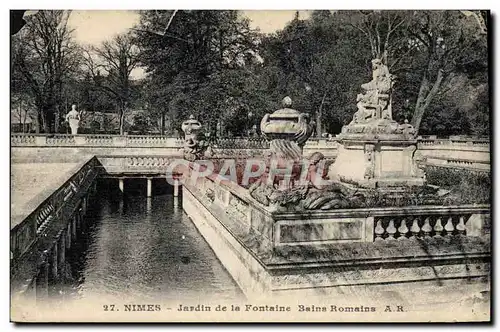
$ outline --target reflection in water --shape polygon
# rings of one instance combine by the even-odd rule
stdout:
[[[87,218],[89,227],[72,249],[68,258],[74,275],[78,281],[77,291],[80,297],[103,295],[107,297],[126,298],[132,297],[137,300],[156,299],[174,299],[191,300],[216,298],[221,299],[241,299],[243,295],[233,280],[218,260],[211,249],[182,209],[182,197],[174,198],[170,193],[148,198],[141,196],[121,196],[114,193],[108,195],[104,193],[94,205]]]

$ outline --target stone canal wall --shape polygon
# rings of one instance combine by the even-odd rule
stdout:
[[[30,202],[20,211],[12,216],[10,237],[11,247],[11,292],[13,299],[23,298],[42,299],[48,295],[49,284],[59,279],[65,264],[65,252],[71,247],[73,240],[77,237],[92,195],[95,190],[95,181],[99,173],[99,163],[96,157],[92,157],[77,166],[71,176],[55,188],[48,188]]]
[[[490,266],[490,238],[485,226],[485,220],[489,218],[489,206],[379,208],[373,209],[349,209],[288,214],[272,212],[251,198],[245,189],[230,182],[218,182],[208,176],[195,183],[185,182],[183,189],[183,208],[248,298],[289,297],[341,297],[370,291],[372,297],[377,298],[383,293],[398,289],[414,303],[427,303],[433,293],[445,295],[448,291],[468,282],[468,290],[480,291],[486,289]],[[406,288],[419,290],[419,294],[404,292]],[[457,300],[448,295],[450,301]]]

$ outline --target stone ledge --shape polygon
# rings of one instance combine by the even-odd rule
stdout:
[[[345,296],[350,297],[355,296],[358,303],[360,299],[375,301],[385,292],[406,288],[419,290],[417,295],[405,296],[412,304],[416,296],[426,304],[432,298],[432,294],[445,283],[454,289],[463,285],[463,291],[457,292],[460,296],[474,292],[476,288],[481,290],[488,285],[483,281],[489,278],[490,263],[491,259],[489,238],[452,239],[412,241],[385,241],[378,243],[341,244],[311,247],[316,256],[310,254],[292,256],[290,251],[304,249],[299,247],[281,248],[281,255],[288,251],[288,257],[279,257],[276,251],[270,256],[256,254],[239,237],[238,232],[224,224],[233,224],[230,218],[223,210],[205,197],[195,195],[199,193],[196,188],[188,186],[185,189],[187,202],[183,202],[184,207],[189,209],[188,213],[197,227],[248,297],[253,299],[273,297],[295,299],[307,297],[325,299],[329,298],[337,301]],[[404,291],[397,294],[405,295]]]
[[[398,264],[402,265],[440,261],[447,261],[468,259],[491,260],[491,249],[490,238],[468,237],[453,236],[448,238],[409,239],[402,241],[384,241],[368,243],[359,242],[351,243],[340,243],[333,245],[295,246],[285,246],[275,249],[275,255],[263,261],[269,269],[292,268],[304,268],[334,266],[353,266],[391,264]]]

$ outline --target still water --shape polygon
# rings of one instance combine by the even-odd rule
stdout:
[[[68,254],[68,260],[74,281],[73,293],[80,298],[100,296],[118,298],[133,298],[137,300],[177,300],[242,299],[243,295],[234,281],[219,261],[207,243],[182,209],[182,197],[174,197],[165,185],[156,192],[152,198],[146,198],[142,188],[134,188],[133,183],[126,183],[126,195],[121,195],[113,181],[101,182],[98,187],[98,195],[87,215],[87,226]]]

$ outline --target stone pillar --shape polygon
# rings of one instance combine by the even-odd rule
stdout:
[[[60,235],[59,239],[57,243],[58,247],[57,249],[58,255],[58,265],[61,271],[65,263],[66,240],[66,235],[64,231],[62,231]]]
[[[364,220],[365,224],[364,230],[365,230],[364,238],[364,242],[374,242],[374,217],[366,217],[365,222]]]
[[[81,227],[82,215],[83,207],[79,207],[75,215],[76,233],[80,232],[81,231]]]
[[[147,197],[151,197],[152,195],[152,178],[147,178]]]
[[[465,225],[466,233],[467,236],[482,236],[484,235],[484,231],[485,215],[481,214],[472,214],[470,218],[467,221]]]
[[[66,246],[66,249],[69,249],[71,246],[72,239],[71,234],[72,233],[71,228],[72,224],[70,220],[66,229],[66,235],[65,233],[66,238],[65,242]]]
[[[84,216],[87,212],[88,206],[88,198],[86,194],[82,199],[82,212]]]
[[[119,180],[119,188],[122,193],[124,193],[124,180],[125,179],[121,178]]]
[[[50,269],[51,269],[50,273],[50,277],[51,281],[54,281],[58,279],[58,246],[56,241],[53,246],[51,250],[50,257]]]
[[[178,197],[179,195],[179,181],[180,180],[176,179],[174,181],[174,197]]]
[[[72,219],[72,240],[75,240],[77,236],[77,229],[76,227],[77,215],[74,215]]]
[[[48,284],[49,266],[46,260],[39,266],[39,268],[38,273],[36,279],[36,296],[37,300],[43,300],[47,298],[48,294]]]

